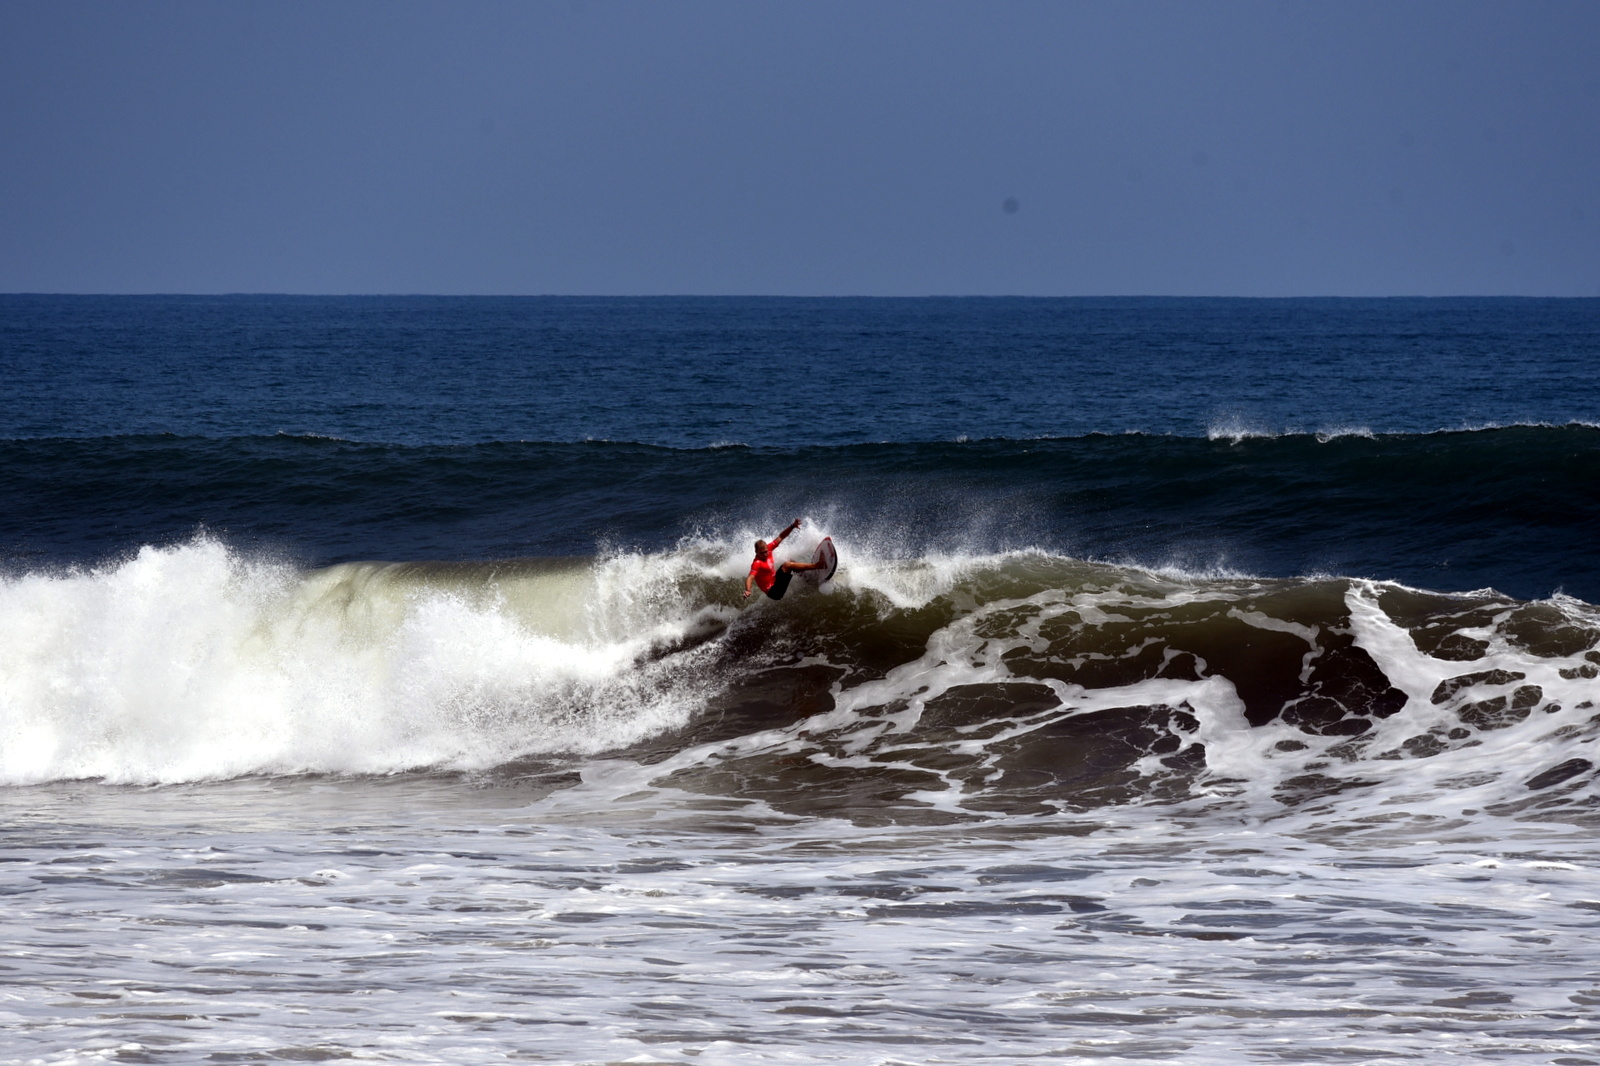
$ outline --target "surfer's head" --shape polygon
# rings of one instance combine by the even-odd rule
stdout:
[[[766,558],[768,554],[769,550],[767,543],[762,540],[758,539],[754,542],[754,548],[757,558]]]

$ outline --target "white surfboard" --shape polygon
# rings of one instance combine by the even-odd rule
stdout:
[[[833,578],[838,566],[838,557],[830,537],[826,537],[818,544],[812,562],[826,564],[822,569],[804,571],[799,575],[816,587],[823,588]]]

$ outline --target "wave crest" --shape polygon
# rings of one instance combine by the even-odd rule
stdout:
[[[601,753],[655,763],[661,785],[762,801],[781,812],[911,821],[945,821],[1145,802],[1247,802],[1282,812],[1312,811],[1348,793],[1401,803],[1420,788],[1478,806],[1577,803],[1596,763],[1600,611],[1570,596],[1522,602],[1491,591],[1447,595],[1346,578],[1274,579],[1141,570],[1037,551],[904,554],[902,544],[847,541],[833,596],[800,586],[780,603],[740,597],[748,530],[728,538],[696,537],[667,552],[471,563],[349,563],[307,573],[202,538],[93,570],[27,574],[0,581],[0,780],[14,785],[66,779],[145,783],[302,773],[384,774],[416,769],[510,773]],[[808,526],[792,554],[825,530]]]

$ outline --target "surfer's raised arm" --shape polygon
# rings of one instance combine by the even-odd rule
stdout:
[[[781,543],[789,534],[800,527],[801,523],[801,518],[796,518],[776,536],[769,546],[775,548],[777,544]]]

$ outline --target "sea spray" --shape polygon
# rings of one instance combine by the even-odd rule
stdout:
[[[449,567],[359,564],[306,573],[203,539],[173,548],[144,548],[128,561],[92,570],[15,576],[0,583],[0,676],[4,676],[0,778],[11,784],[77,778],[124,782],[188,781],[264,773],[388,773],[415,767],[487,767],[533,751],[590,751],[615,747],[687,720],[715,679],[688,677],[686,661],[640,666],[643,650],[684,630],[687,620],[629,610],[637,605],[588,568],[508,564],[464,577]]]

